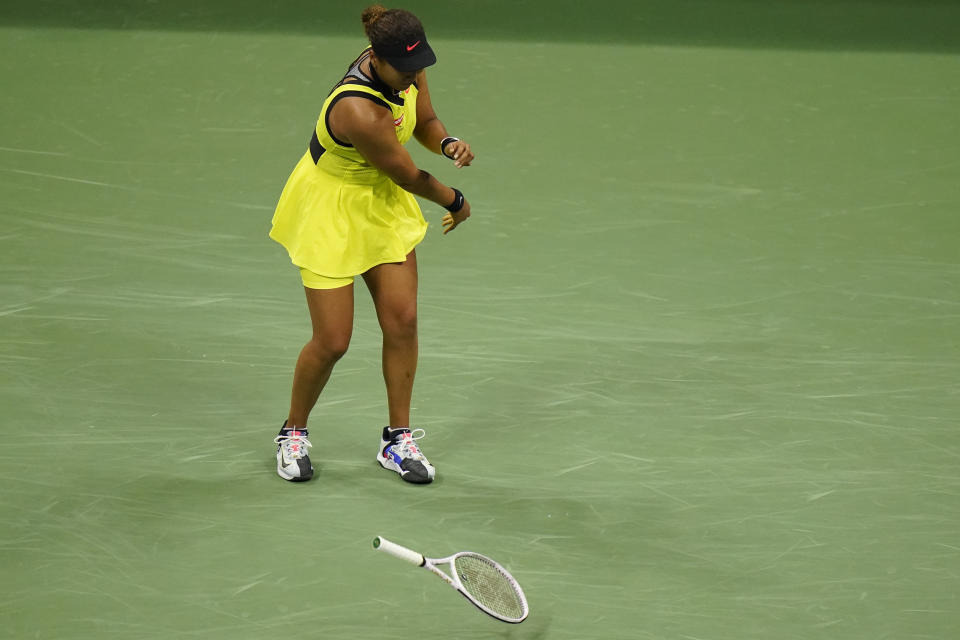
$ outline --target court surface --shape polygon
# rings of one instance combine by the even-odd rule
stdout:
[[[174,3],[174,10],[114,1],[99,13],[69,2],[42,2],[34,15],[0,12],[0,57],[0,639],[379,638],[535,640],[953,638],[960,627],[960,118],[960,63],[949,3],[879,2],[854,28],[855,6],[782,3],[783,19],[745,2],[717,3],[683,29],[682,12],[709,5],[685,2],[665,19],[655,3],[593,3],[566,21],[524,2],[522,20],[495,24],[505,3],[416,3],[441,62],[429,72],[434,105],[452,133],[471,142],[478,160],[463,172],[411,145],[416,162],[470,197],[475,215],[452,235],[440,235],[440,208],[423,203],[431,228],[419,250],[421,354],[414,415],[439,479],[432,487],[408,486],[373,462],[386,407],[379,369],[379,332],[368,296],[359,286],[354,340],[313,415],[315,481],[297,486],[276,477],[273,438],[286,413],[293,363],[310,330],[298,274],[266,235],[276,197],[306,144],[323,97],[364,44],[357,16],[364,3],[337,2],[331,23],[262,16],[252,4]],[[532,616],[518,627],[489,620],[431,575],[371,550],[378,534],[437,557],[467,548],[493,557],[510,568],[528,593]],[[455,32],[456,10],[471,12],[466,39]],[[935,35],[913,39],[912,18]]]

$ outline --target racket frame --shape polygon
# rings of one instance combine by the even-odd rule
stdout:
[[[374,548],[419,567],[427,569],[442,579],[466,598],[469,602],[488,615],[504,622],[515,624],[522,622],[529,614],[529,607],[525,596],[519,584],[504,567],[492,559],[479,553],[467,551],[462,551],[443,558],[429,558],[413,550],[388,540],[378,535],[373,542]],[[522,614],[519,618],[506,617],[493,611],[479,602],[464,588],[456,569],[455,560],[462,556],[471,556],[481,558],[495,567],[506,576],[521,602]],[[446,573],[436,565],[448,565],[450,569],[450,574]]]

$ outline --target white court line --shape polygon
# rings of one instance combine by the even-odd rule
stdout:
[[[0,151],[40,155],[67,157],[69,154],[61,152],[55,152],[27,149],[13,148],[0,146]]]

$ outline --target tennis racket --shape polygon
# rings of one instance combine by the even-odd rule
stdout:
[[[520,623],[529,615],[529,609],[525,596],[517,581],[500,564],[481,554],[465,551],[440,559],[427,558],[419,553],[378,536],[373,542],[374,548],[415,565],[430,570],[459,592],[483,612],[499,620],[510,623]],[[436,566],[445,564],[449,567],[447,574]]]

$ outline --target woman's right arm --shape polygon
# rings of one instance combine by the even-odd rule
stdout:
[[[330,112],[330,125],[336,137],[351,143],[368,162],[382,171],[400,187],[446,208],[456,201],[456,194],[452,188],[443,184],[429,173],[418,168],[410,155],[397,139],[391,112],[365,98],[351,98],[340,99]],[[463,208],[452,214],[452,226],[445,223],[446,231],[451,230],[470,215],[470,204],[464,200]]]

